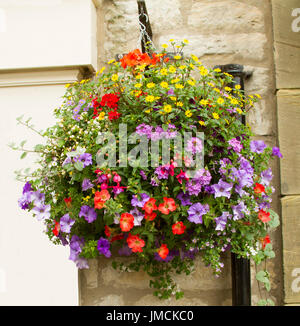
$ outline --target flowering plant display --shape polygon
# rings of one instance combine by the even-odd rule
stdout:
[[[279,224],[278,215],[270,209],[271,196],[275,189],[270,185],[273,175],[268,163],[272,156],[282,156],[277,147],[270,148],[261,140],[251,140],[252,134],[249,126],[242,123],[240,117],[246,114],[260,98],[259,94],[246,96],[239,85],[229,87],[233,82],[232,76],[217,69],[213,70],[204,66],[195,55],[183,57],[182,50],[187,42],[177,45],[170,39],[175,54],[170,57],[166,51],[167,45],[163,45],[163,51],[149,55],[137,49],[127,54],[119,61],[112,60],[91,79],[66,85],[66,90],[61,107],[53,110],[58,122],[41,133],[46,143],[37,145],[34,150],[39,154],[40,167],[31,173],[17,172],[19,179],[26,182],[19,203],[21,208],[28,211],[45,224],[45,232],[53,243],[70,247],[70,259],[80,268],[89,268],[87,259],[99,257],[132,256],[127,266],[114,261],[112,266],[126,270],[144,270],[153,278],[150,283],[158,297],[167,298],[174,294],[179,299],[183,294],[172,278],[172,272],[191,274],[195,256],[199,255],[218,277],[224,267],[221,259],[223,252],[230,251],[241,257],[252,259],[258,264],[268,258],[274,257],[269,232]],[[266,290],[270,289],[269,273],[261,269],[256,278],[265,284]],[[23,141],[20,146],[11,146],[23,151],[22,158],[27,154]],[[19,122],[35,130],[28,121],[18,118]],[[172,155],[165,155],[167,149]],[[180,149],[184,142],[184,151]]]

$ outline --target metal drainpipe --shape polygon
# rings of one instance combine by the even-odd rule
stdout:
[[[231,253],[231,263],[232,285],[232,306],[251,306],[251,289],[250,266],[250,260],[242,258],[237,258],[237,254]],[[221,69],[221,71],[231,74],[234,78],[233,83],[228,86],[233,88],[236,84],[240,85],[242,90],[244,91],[244,79],[250,77],[252,73],[245,72],[242,65],[234,64],[223,65],[215,66],[214,69],[217,68]],[[239,117],[243,124],[245,124],[245,116]]]

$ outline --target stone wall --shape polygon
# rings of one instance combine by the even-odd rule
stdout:
[[[247,93],[258,93],[263,97],[254,111],[250,112],[247,121],[258,139],[264,140],[269,144],[275,146],[277,141],[276,91],[274,67],[272,14],[271,1],[267,0],[163,0],[148,0],[146,3],[153,32],[153,41],[157,48],[172,38],[179,41],[189,39],[189,45],[185,50],[186,54],[192,53],[198,56],[203,63],[210,67],[220,64],[236,63],[244,65],[246,71],[252,72],[252,77],[246,81],[245,86]],[[110,267],[110,261],[101,259],[94,261],[90,270],[80,272],[79,278],[80,286],[80,305],[162,305],[161,301],[157,302],[148,289],[147,279],[143,273],[124,275],[119,274]],[[98,60],[99,68],[117,54],[129,52],[139,46],[139,30],[137,5],[136,0],[96,0],[98,17]],[[222,277],[216,280],[198,259],[194,274],[188,278],[182,278],[179,283],[186,294],[185,298],[177,302],[169,301],[163,304],[198,305],[231,305],[231,291],[230,260],[229,256],[225,256],[225,269]],[[269,263],[268,269],[272,275],[272,287],[271,296],[277,305],[282,304],[282,277],[281,228],[270,235],[276,252],[276,258]],[[279,164],[277,160],[273,164],[273,185],[279,190]],[[252,267],[252,304],[256,303],[258,299],[258,291]],[[273,196],[273,209],[279,212],[280,208],[280,190]]]

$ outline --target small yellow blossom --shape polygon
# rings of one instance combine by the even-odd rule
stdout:
[[[162,88],[167,88],[165,89],[169,88],[169,86],[167,82],[164,81],[160,83],[160,84]]]
[[[162,68],[160,71],[161,75],[168,75],[168,70],[166,68]]]
[[[185,114],[187,117],[191,117],[192,116],[192,112],[189,110],[188,109],[185,113]]]
[[[181,55],[176,55],[175,54],[174,59],[177,60],[181,59]]]
[[[236,111],[240,114],[244,113],[243,112],[240,108],[237,108]]]
[[[229,92],[233,89],[230,87],[226,86],[225,89],[225,91]]]
[[[235,89],[238,90],[242,89],[241,88],[241,86],[239,85],[235,85]]]
[[[179,66],[180,71],[181,70],[183,70],[187,67],[184,65],[183,65]]]
[[[221,105],[224,103],[224,99],[222,98],[218,98],[217,102],[220,106]]]
[[[169,98],[173,101],[176,101],[178,99],[176,97],[172,96]]]
[[[255,94],[256,97],[260,99],[261,99],[261,95],[259,94]]]
[[[207,106],[208,102],[208,100],[201,99],[203,100],[200,101],[200,105],[205,106]]]
[[[151,113],[152,109],[151,107],[150,109],[146,110],[145,113]]]
[[[220,118],[218,113],[214,112],[213,111],[213,115],[212,113],[214,119],[218,119],[217,120]]]
[[[106,63],[111,64],[116,61],[115,60],[115,59],[113,59],[111,60]]]
[[[145,99],[146,102],[153,102],[155,99],[156,98],[152,95],[147,95]]]
[[[172,109],[171,105],[167,104],[165,104],[163,108],[164,112],[169,113],[173,110]]]
[[[70,84],[66,84],[65,87],[66,88],[70,87],[71,85]]]
[[[183,42],[187,44],[190,42],[186,39],[184,39]]]
[[[198,62],[199,61],[198,57],[193,54],[192,53],[191,57],[194,61]]]
[[[138,74],[138,76],[137,74],[135,78],[138,79],[142,79],[142,75],[140,74]]]
[[[214,88],[214,91],[218,92],[219,94],[220,92],[220,90],[218,88]]]
[[[169,72],[172,73],[176,73],[176,68],[175,67],[171,65],[169,68]]]
[[[136,88],[141,88],[142,86],[142,84],[140,83],[138,83],[133,86]]]
[[[155,83],[151,82],[147,84],[147,88],[151,88],[155,87]]]
[[[192,63],[188,66],[190,66],[190,68],[194,69],[195,67]]]
[[[117,81],[119,77],[118,78],[118,74],[113,74],[111,78],[112,81]]]
[[[231,104],[234,105],[238,105],[238,103],[239,103],[237,99],[233,98],[231,100]]]
[[[176,79],[172,79],[171,82],[172,84],[177,83],[181,80],[178,78],[174,78]]]
[[[101,112],[98,117],[99,120],[103,120],[105,116],[105,112]]]
[[[208,70],[206,68],[202,67],[200,67],[199,70],[201,75],[204,76],[208,75]]]
[[[182,84],[178,83],[176,85],[175,83],[175,88],[179,89],[183,89],[184,87]]]
[[[166,44],[162,44],[162,46],[161,44],[162,48],[166,49],[167,47],[168,49],[168,45]]]
[[[205,122],[201,120],[200,119],[199,123],[201,126],[205,126]]]
[[[174,39],[170,39],[169,42],[174,42]]]
[[[137,97],[141,95],[142,93],[142,91],[140,90],[137,91],[136,90],[134,95]]]
[[[176,103],[176,106],[182,107],[183,105],[184,104],[180,101]]]
[[[221,70],[220,68],[217,68],[213,70],[218,73],[222,71]]]
[[[187,83],[192,86],[195,86],[195,81],[193,80],[188,80]]]

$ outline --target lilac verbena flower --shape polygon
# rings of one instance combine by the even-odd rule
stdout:
[[[197,171],[196,171],[195,175],[193,179],[198,182],[203,186],[209,185],[210,181],[211,181],[212,177],[209,171],[209,170],[203,168]]]
[[[142,199],[139,199],[139,195],[133,195],[131,201],[131,205],[134,207],[143,207],[146,202],[150,199],[150,196],[145,193],[141,193],[143,194],[140,194],[140,198]]]
[[[212,186],[214,190],[214,194],[215,198],[220,197],[225,197],[230,198],[231,196],[231,190],[233,186],[233,184],[225,182],[221,179],[220,179],[218,183],[213,185]]]
[[[81,205],[81,211],[80,209],[79,217],[84,217],[85,220],[89,223],[90,223],[94,222],[97,218],[97,214],[94,208],[87,205],[83,205],[82,207]]]
[[[60,220],[59,223],[60,223],[61,231],[65,233],[70,233],[71,231],[71,229],[75,222],[75,220],[70,217],[68,213],[64,215],[63,215]]]
[[[82,154],[81,154],[74,158],[74,161],[77,162],[81,162],[83,163],[83,167],[85,167],[89,165],[92,165],[92,155],[88,153],[84,153]]]
[[[281,153],[279,148],[277,147],[273,147],[272,150],[272,155],[274,156],[278,156],[276,157],[282,158],[283,157],[282,153]]]
[[[138,211],[140,210],[136,207],[129,212],[132,216],[133,214],[134,220],[134,226],[141,226],[141,222],[144,218],[144,214],[142,212]]]
[[[184,206],[192,205],[192,202],[190,201],[190,197],[186,192],[186,194],[182,192],[180,192],[177,196],[176,198],[180,200],[181,201],[181,205]]]
[[[147,136],[148,139],[152,138],[151,137],[153,127],[149,125],[147,125],[144,123],[141,124],[136,127],[136,133],[139,135],[143,136],[143,135]]]
[[[140,176],[141,176],[143,180],[147,180],[147,176],[143,170],[140,171]]]
[[[191,153],[194,154],[201,152],[203,148],[203,145],[202,140],[196,137],[193,137],[187,141],[187,145],[186,150]]]
[[[222,215],[214,219],[216,223],[216,228],[214,229],[221,231],[225,230],[227,221],[227,219],[229,219],[233,216],[228,212],[223,212]]]
[[[102,254],[107,258],[111,257],[110,246],[110,242],[106,239],[102,237],[98,240],[97,247],[97,248],[100,254]]]
[[[82,190],[85,191],[89,189],[94,187],[93,183],[89,180],[91,179],[85,178],[82,183]]]
[[[186,184],[186,189],[189,195],[196,195],[196,196],[201,192],[202,186],[198,179],[191,179],[193,180],[189,180]]]
[[[174,94],[174,89],[170,88],[168,92],[166,93],[169,95],[174,95],[175,93]]]
[[[259,154],[263,153],[263,152],[267,146],[266,145],[264,142],[265,141],[259,140],[254,140],[250,142],[250,150],[255,153]]]
[[[155,173],[157,176],[157,177],[159,180],[164,179],[168,179],[169,175],[169,171],[170,171],[166,165],[164,166],[160,166],[155,169]]]
[[[38,221],[44,220],[50,218],[50,213],[51,207],[50,205],[46,205],[42,203],[38,202],[36,206],[32,209],[33,212],[36,216]]]
[[[230,148],[232,148],[235,152],[239,153],[243,148],[242,143],[241,145],[240,141],[235,138],[232,139],[228,141],[228,142],[230,146]]]
[[[156,178],[151,178],[150,185],[153,185],[151,186],[155,187],[159,186],[158,180],[154,179]]]
[[[206,214],[209,210],[209,205],[207,204],[202,205],[201,203],[195,203],[197,204],[193,204],[188,210],[188,220],[196,224],[202,224],[202,216]]]

